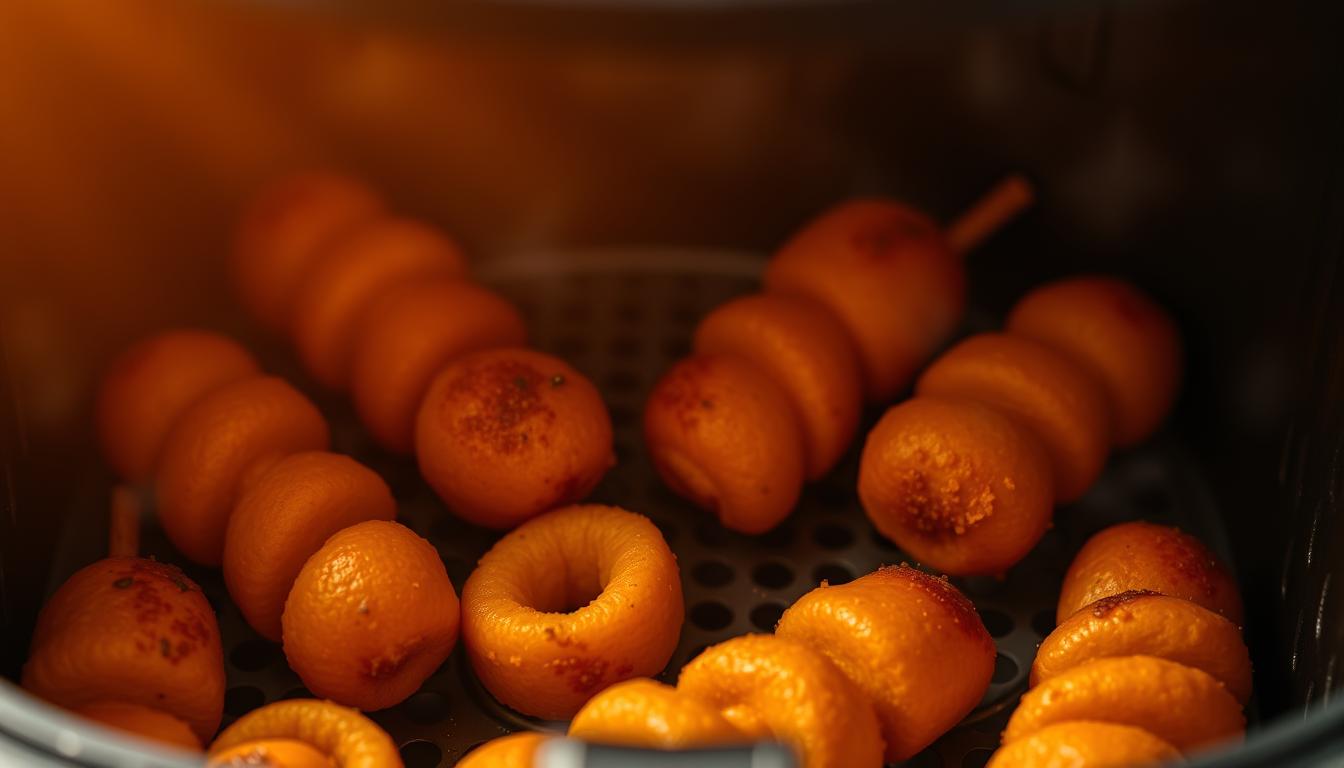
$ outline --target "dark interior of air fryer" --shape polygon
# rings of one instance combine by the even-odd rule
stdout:
[[[755,26],[750,15],[708,16],[730,27],[701,35],[680,28],[612,45],[628,60],[675,59],[713,75],[752,77],[756,58],[790,70],[787,86],[770,97],[785,121],[753,138],[767,149],[701,183],[673,152],[660,153],[659,132],[679,129],[631,113],[624,131],[648,133],[614,145],[606,194],[619,201],[603,216],[592,201],[562,209],[552,221],[527,221],[546,201],[486,201],[494,216],[453,206],[468,194],[438,195],[451,181],[417,182],[415,165],[380,167],[377,147],[350,156],[349,167],[469,244],[478,276],[522,308],[534,346],[564,358],[598,385],[612,417],[618,463],[589,498],[649,515],[679,558],[687,621],[664,681],[708,645],[748,632],[771,630],[785,607],[823,580],[835,585],[908,557],[875,532],[856,500],[857,443],[833,472],[808,487],[786,522],[761,537],[733,533],[665,488],[650,466],[640,435],[643,401],[660,374],[687,351],[696,321],[725,300],[756,289],[765,256],[810,215],[847,195],[888,193],[946,219],[1007,173],[1022,172],[1038,187],[1036,206],[977,251],[968,263],[970,310],[958,336],[1000,326],[1007,308],[1032,286],[1069,273],[1114,273],[1131,279],[1173,312],[1184,336],[1188,369],[1176,410],[1156,439],[1113,455],[1100,481],[1081,501],[1058,509],[1048,535],[1007,577],[953,579],[975,603],[999,650],[992,685],[974,714],[907,765],[983,765],[1022,690],[1037,645],[1051,629],[1063,570],[1087,536],[1117,521],[1143,519],[1179,525],[1209,543],[1236,571],[1247,609],[1245,629],[1256,671],[1250,733],[1328,704],[1344,642],[1344,603],[1329,583],[1344,554],[1338,495],[1344,492],[1344,295],[1340,289],[1338,12],[1308,3],[1115,3],[917,16],[888,9],[849,29],[813,10]],[[87,399],[66,430],[42,431],[25,418],[28,351],[11,348],[0,362],[0,422],[7,495],[0,495],[0,592],[4,605],[2,673],[16,681],[41,600],[104,548],[106,499],[113,480],[93,448]],[[164,256],[185,263],[184,291],[204,297],[196,306],[178,296],[154,323],[216,325],[257,349],[266,369],[297,383],[332,421],[334,450],[353,455],[386,478],[399,504],[399,520],[435,545],[458,588],[497,535],[448,515],[410,460],[386,455],[363,433],[347,401],[310,381],[284,343],[251,326],[220,285],[226,242],[222,234],[193,253]],[[479,743],[520,728],[564,729],[510,712],[477,683],[460,647],[411,699],[371,716],[396,739],[408,767],[449,766]],[[219,614],[228,674],[224,725],[267,702],[308,695],[278,646],[255,635],[230,601],[218,570],[187,567]],[[109,319],[118,337],[83,368],[95,369],[152,323]],[[741,106],[687,98],[691,132]],[[165,561],[182,562],[158,528],[145,530],[143,549]],[[582,46],[583,32],[564,27],[545,51]],[[172,267],[148,283],[172,293]],[[519,66],[544,80],[544,56]],[[795,153],[800,136],[826,139]],[[237,212],[222,203],[215,219],[224,223]],[[79,282],[51,269],[49,283]],[[617,23],[592,33],[620,37]],[[484,40],[502,33],[482,22]]]

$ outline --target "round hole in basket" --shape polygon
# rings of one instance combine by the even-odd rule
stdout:
[[[414,740],[403,744],[400,748],[400,753],[406,768],[436,768],[443,756],[441,748],[433,742],[422,740]]]
[[[999,653],[996,658],[992,681],[996,684],[1005,684],[1011,682],[1017,675],[1019,671],[1019,666],[1013,659],[1003,653]]]
[[[819,584],[824,581],[831,586],[846,584],[854,579],[852,571],[846,566],[836,563],[824,563],[813,569],[813,581]]]
[[[691,608],[690,613],[691,620],[694,625],[702,630],[713,631],[723,629],[733,622],[734,616],[733,610],[721,602],[709,601],[696,604]]]
[[[763,632],[773,632],[785,609],[784,605],[774,602],[760,604],[751,610],[749,617],[754,627]]]
[[[792,545],[796,532],[794,526],[786,521],[757,537],[760,544],[768,548],[778,550],[786,549]]]
[[[424,691],[413,695],[399,706],[402,713],[413,722],[429,725],[439,722],[449,713],[448,699],[442,694],[434,691]]]
[[[828,476],[809,486],[788,519],[761,536],[733,533],[665,487],[644,456],[639,436],[640,395],[678,358],[689,353],[693,324],[724,300],[760,289],[755,273],[725,274],[709,256],[691,254],[671,265],[648,270],[586,271],[582,280],[570,280],[563,274],[520,274],[490,283],[504,295],[537,308],[529,329],[539,347],[559,354],[599,385],[610,403],[633,412],[617,430],[624,454],[599,488],[600,499],[651,516],[679,560],[686,589],[687,619],[677,649],[659,679],[674,683],[682,665],[709,645],[770,624],[764,605],[772,614],[822,579],[839,584],[842,568],[852,578],[909,558],[873,529],[855,495],[860,444],[876,413],[861,428],[853,449]],[[998,742],[993,720],[1015,696],[1036,643],[1053,628],[1059,578],[1086,536],[1105,524],[1141,514],[1127,505],[1145,488],[1158,484],[1171,500],[1166,521],[1216,541],[1217,510],[1208,506],[1197,471],[1175,446],[1159,442],[1116,456],[1097,488],[1106,493],[1090,494],[1059,519],[1056,529],[1002,584],[954,579],[982,611],[1002,611],[1014,628],[998,640],[1000,652],[1016,666],[1010,675],[1000,666],[992,692],[966,722],[907,764],[927,768],[958,765],[963,758],[982,761]],[[426,723],[431,713],[415,714],[416,698],[377,717],[399,745],[425,740],[442,750],[438,763],[454,763],[468,747],[520,728],[555,727],[505,710],[475,679],[460,647],[417,696],[437,691],[446,710],[437,722]],[[413,459],[387,457],[366,439],[345,399],[333,397],[321,401],[345,450],[376,469],[394,485],[402,516],[431,538],[459,590],[480,557],[501,534],[467,525],[448,512],[423,482]],[[233,709],[243,712],[273,698],[312,697],[283,662],[244,671],[232,656],[256,637],[230,602],[217,570],[188,569],[219,611]],[[776,562],[792,570],[792,581],[775,593],[750,578],[754,566]],[[145,530],[145,552],[178,564],[182,560],[152,523]],[[716,586],[695,577],[697,565],[716,561],[732,571],[732,578]],[[262,364],[269,370],[294,371],[297,364],[278,346]],[[592,307],[585,317],[564,320],[560,308],[578,299]],[[615,325],[621,305],[641,306],[641,320]],[[628,358],[616,354],[629,339],[638,339],[638,351]],[[1129,464],[1146,463],[1166,468],[1160,473],[1130,471]],[[628,263],[637,263],[644,254],[629,254]]]
[[[708,560],[697,564],[692,570],[692,578],[698,583],[707,587],[721,587],[732,581],[735,575],[734,569],[725,562],[718,560]]]
[[[757,565],[752,571],[752,581],[761,587],[772,590],[785,588],[794,581],[795,576],[793,570],[785,564],[777,562],[767,562]]]

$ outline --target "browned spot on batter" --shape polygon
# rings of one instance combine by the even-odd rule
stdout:
[[[705,379],[711,375],[712,358],[697,356],[682,360],[658,385],[651,396],[650,406],[669,412],[674,415],[683,430],[692,432],[698,424],[702,411],[711,410],[715,407],[712,395],[705,383]]]
[[[174,632],[187,639],[203,642],[209,638],[209,630],[199,616],[191,616],[186,619],[175,619],[171,625]]]
[[[1116,609],[1140,598],[1161,594],[1150,590],[1140,589],[1138,590],[1130,590],[1096,600],[1088,606],[1093,616],[1097,618],[1104,618]]]
[[[135,593],[132,599],[132,609],[135,615],[136,622],[142,626],[154,624],[172,612],[172,606],[164,600],[159,590],[159,586],[148,581],[137,581]]]
[[[1194,586],[1198,592],[1210,598],[1214,597],[1224,576],[1221,566],[1199,540],[1174,528],[1164,529],[1164,535],[1157,539],[1155,550],[1157,556],[1169,569],[1180,574]]]
[[[935,233],[929,223],[913,215],[898,215],[868,227],[858,229],[851,237],[851,246],[869,260],[887,260],[898,254],[902,248],[912,241],[929,238]]]
[[[451,381],[449,387],[450,396],[444,402],[444,417],[452,421],[454,431],[465,439],[485,444],[498,454],[514,454],[527,449],[532,439],[529,432],[539,432],[544,436],[546,428],[555,420],[555,412],[543,402],[539,389],[549,378],[528,364],[514,360],[495,360],[464,371]]]
[[[898,566],[887,566],[880,570],[905,579],[916,589],[920,590],[946,611],[953,624],[970,637],[980,642],[984,646],[992,649],[994,644],[973,603],[949,582],[946,577],[937,577],[903,564]]]
[[[561,647],[568,647],[573,646],[577,650],[587,650],[586,644],[580,641],[575,641],[570,635],[558,633],[554,627],[545,627],[544,634],[547,640]]]
[[[551,483],[554,493],[552,501],[548,506],[553,507],[562,505],[576,500],[582,495],[583,483],[577,475],[569,475],[562,479]]]
[[[633,664],[626,663],[619,666],[616,670],[615,674],[617,679],[622,679],[630,675],[633,671]]]
[[[174,594],[200,590],[177,567],[151,560],[129,560],[127,571],[115,581],[113,587],[129,591],[130,609],[139,628],[135,642],[136,649],[143,653],[154,652],[175,665],[211,640],[212,635],[203,609],[167,596]]]
[[[972,469],[953,455],[932,473],[916,466],[906,468],[897,476],[898,496],[896,513],[908,526],[925,535],[939,537],[963,535],[974,526],[994,513],[995,496],[989,484],[976,477]],[[923,461],[918,461],[919,465],[928,465]]]
[[[1143,297],[1126,285],[1121,285],[1110,292],[1110,302],[1117,315],[1135,326],[1148,322],[1152,314],[1150,307]]]
[[[609,663],[603,659],[587,657],[566,657],[548,662],[545,666],[552,670],[555,675],[566,677],[571,690],[579,694],[591,694],[601,686]]]
[[[366,677],[377,680],[394,676],[405,664],[408,658],[402,654],[392,656],[384,656],[368,659],[361,659],[360,664],[360,672]]]

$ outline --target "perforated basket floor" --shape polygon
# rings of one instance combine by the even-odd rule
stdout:
[[[823,580],[841,584],[880,566],[909,559],[875,532],[858,505],[855,489],[860,439],[836,471],[807,488],[797,511],[777,529],[757,538],[730,532],[665,489],[644,457],[639,420],[645,396],[664,369],[687,352],[690,333],[700,317],[728,298],[757,289],[760,260],[722,252],[625,252],[543,255],[495,264],[480,277],[512,298],[527,315],[533,345],[564,358],[596,382],[612,413],[618,462],[591,498],[649,515],[679,557],[688,615],[676,653],[661,678],[673,682],[680,667],[706,646],[746,632],[770,632],[785,606]],[[1113,457],[1103,477],[1080,503],[1058,510],[1054,527],[1035,550],[1004,579],[980,578],[954,580],[975,602],[999,652],[992,685],[976,712],[906,766],[980,766],[987,760],[1021,690],[1037,644],[1051,630],[1059,583],[1072,555],[1090,533],[1118,521],[1143,518],[1181,526],[1228,554],[1211,502],[1190,461],[1173,441],[1163,438],[1138,450]],[[460,648],[407,702],[371,716],[394,736],[409,768],[451,766],[477,744],[522,727],[562,731],[565,724],[535,721],[501,707],[475,680]],[[476,561],[497,536],[452,518],[420,479],[414,461],[390,457],[377,450],[362,433],[347,402],[310,384],[284,349],[267,350],[267,368],[305,386],[332,421],[334,448],[362,460],[385,476],[400,504],[400,520],[436,545],[458,590]],[[279,646],[258,638],[231,603],[218,571],[188,567],[217,610],[225,645],[228,682],[225,725],[251,709],[279,699],[310,695],[286,664]],[[95,558],[86,532],[104,514],[106,486],[88,496],[54,565],[52,589],[77,568]],[[147,526],[143,550],[169,562],[183,562],[156,527]],[[993,327],[989,320],[971,318],[967,331]],[[880,414],[868,413],[866,427]]]

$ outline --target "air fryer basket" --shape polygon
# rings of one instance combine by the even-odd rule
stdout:
[[[482,276],[525,310],[536,346],[564,357],[600,386],[613,417],[618,463],[591,498],[646,513],[656,522],[679,558],[688,618],[677,651],[661,678],[673,682],[680,667],[706,646],[746,632],[770,632],[785,607],[822,580],[841,584],[885,564],[905,562],[905,556],[875,531],[858,506],[855,491],[858,444],[838,469],[808,488],[798,509],[781,526],[758,538],[734,533],[666,490],[647,461],[640,434],[640,415],[645,397],[660,373],[688,351],[689,336],[697,320],[719,303],[757,287],[760,259],[724,253],[611,251],[519,259],[490,264]],[[1142,448],[1120,454],[1082,502],[1058,510],[1055,525],[1040,545],[1003,580],[987,577],[954,580],[974,601],[999,650],[993,682],[981,705],[964,723],[906,765],[926,767],[982,764],[989,756],[1023,686],[1037,644],[1052,629],[1059,584],[1070,557],[1090,533],[1118,521],[1142,518],[1181,526],[1201,537],[1231,562],[1220,519],[1196,464],[1176,439],[1165,434]],[[408,701],[372,716],[396,739],[409,768],[448,766],[477,744],[520,727],[563,731],[564,723],[539,722],[502,707],[475,679],[460,648]],[[412,460],[389,457],[372,444],[341,397],[326,395],[304,378],[284,349],[272,349],[268,367],[306,385],[334,421],[334,447],[367,463],[387,479],[400,505],[399,519],[437,545],[454,583],[460,586],[496,535],[450,516],[419,476]],[[229,600],[218,570],[187,566],[217,609],[224,639],[228,680],[225,723],[268,702],[309,694],[285,663],[279,646],[255,635]],[[53,589],[72,571],[99,556],[100,538],[81,533],[102,526],[107,477],[96,472],[82,485],[77,513],[70,518],[51,573]],[[152,523],[144,538],[144,551],[170,562],[183,562]],[[992,316],[973,312],[966,332],[994,327]]]
[[[72,63],[34,56],[33,90],[4,90],[19,69],[0,66],[0,94],[26,93],[25,108],[50,110],[63,133],[23,119],[0,121],[0,156],[29,160],[0,175],[0,544],[0,765],[184,765],[34,701],[15,686],[40,602],[75,569],[102,555],[110,474],[92,449],[88,402],[97,367],[134,337],[169,324],[202,324],[240,337],[268,369],[301,385],[333,423],[335,447],[373,466],[393,487],[403,521],[437,546],[458,588],[495,535],[449,517],[408,461],[374,449],[343,400],[306,379],[288,348],[252,327],[223,288],[223,253],[240,197],[278,169],[328,159],[370,178],[399,204],[464,239],[483,279],[523,307],[535,345],[568,359],[599,386],[613,415],[619,463],[592,496],[651,516],[680,558],[688,621],[664,680],[704,646],[743,632],[768,631],[784,606],[824,578],[834,584],[904,558],[865,521],[854,494],[858,445],[778,529],[758,538],[734,535],[665,490],[650,470],[638,431],[643,398],[707,309],[755,287],[764,256],[809,215],[845,195],[877,193],[909,198],[944,220],[1005,172],[1024,171],[1038,184],[1039,205],[971,257],[968,332],[994,327],[1027,287],[1067,273],[1114,272],[1133,279],[1173,310],[1187,342],[1187,378],[1175,414],[1158,438],[1113,460],[1083,501],[1059,510],[1045,541],[1005,579],[960,579],[999,646],[994,683],[978,710],[911,765],[981,765],[1015,702],[1038,641],[1049,629],[1062,570],[1087,534],[1115,521],[1142,518],[1174,523],[1205,539],[1237,569],[1257,684],[1247,743],[1197,761],[1222,768],[1337,764],[1344,759],[1344,705],[1336,700],[1344,638],[1344,366],[1344,196],[1341,191],[1344,5],[1306,0],[1070,3],[852,2],[840,10],[792,0],[766,6],[711,0],[628,13],[611,2],[331,3],[359,11],[357,24],[252,4],[153,0],[143,32],[205,53],[177,78],[122,38],[126,59],[104,73],[96,56]],[[459,649],[413,698],[373,717],[397,738],[408,766],[448,766],[474,745],[519,727],[562,729],[504,710],[474,679]],[[257,639],[230,603],[218,571],[188,567],[217,608],[226,645],[226,721],[265,702],[305,693],[276,646]],[[171,94],[200,75],[221,92],[184,101],[204,123],[270,99],[296,120],[293,135],[252,114],[192,133]],[[0,2],[0,55],[23,56],[23,5],[43,0]],[[269,65],[284,73],[230,104],[227,71],[254,76]],[[93,41],[115,12],[93,9],[69,24],[73,40]],[[151,521],[144,551],[183,564]],[[415,30],[384,26],[377,7]],[[462,87],[474,102],[437,98]],[[531,32],[501,32],[517,20]]]

